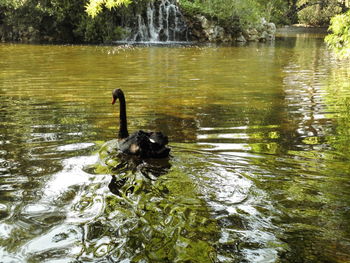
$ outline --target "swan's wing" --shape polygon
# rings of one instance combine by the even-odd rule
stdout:
[[[168,137],[164,135],[160,132],[151,132],[149,137],[151,142],[154,143],[156,143],[163,146],[167,144],[168,144]]]

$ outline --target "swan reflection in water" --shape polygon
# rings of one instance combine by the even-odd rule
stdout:
[[[116,166],[111,169],[112,175],[111,181],[108,186],[109,190],[114,194],[120,196],[124,193],[127,195],[133,193],[135,189],[136,184],[140,183],[140,176],[138,182],[135,179],[135,175],[138,174],[142,176],[141,181],[146,181],[151,182],[156,180],[159,176],[167,174],[171,167],[171,165],[168,158],[154,159],[143,159],[133,156],[129,156],[119,152],[118,157],[120,161]]]

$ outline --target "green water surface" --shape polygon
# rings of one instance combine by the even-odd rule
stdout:
[[[123,262],[201,262],[350,262],[350,62],[337,60],[325,47],[322,36],[314,35],[281,36],[274,43],[255,43],[239,46],[76,46],[0,44],[0,262]],[[118,158],[113,152],[118,125],[117,107],[111,105],[111,90],[121,87],[126,93],[129,129],[160,130],[168,135],[172,151],[169,160],[141,161]]]

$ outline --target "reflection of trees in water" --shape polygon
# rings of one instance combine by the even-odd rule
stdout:
[[[327,106],[328,111],[330,115],[334,117],[335,121],[334,120],[335,126],[333,130],[335,136],[328,138],[328,142],[341,154],[345,157],[348,155],[350,140],[350,85],[349,81],[350,75],[350,70],[349,66],[348,61],[338,61],[333,67],[329,78],[326,83],[327,83],[326,90],[329,95],[325,99]]]
[[[36,208],[35,203],[42,197],[45,186],[51,175],[62,169],[62,159],[67,157],[76,155],[78,151],[66,152],[57,149],[68,142],[73,143],[84,137],[83,132],[87,127],[85,123],[78,124],[69,122],[64,108],[60,108],[56,104],[46,102],[29,97],[22,99],[15,97],[10,97],[3,95],[1,99],[0,118],[0,143],[1,147],[0,154],[1,165],[0,174],[0,184],[1,188],[0,195],[1,205],[0,220],[7,230],[0,238],[0,245],[9,252],[14,252],[23,244],[39,236],[49,229],[52,223],[57,224],[65,219],[64,213],[60,213],[55,209],[43,204],[38,205],[39,212],[35,210],[30,211],[29,207]],[[77,132],[79,136],[74,136]]]
[[[308,258],[312,261],[323,259],[327,261],[349,261],[348,250],[349,246],[344,240],[350,235],[345,228],[339,228],[339,225],[347,224],[348,220],[344,207],[349,207],[349,188],[343,183],[350,165],[341,158],[347,158],[348,151],[339,159],[336,147],[344,146],[346,142],[342,140],[339,132],[347,129],[340,120],[347,116],[345,106],[342,102],[344,97],[348,97],[349,91],[339,92],[332,92],[329,85],[336,82],[335,87],[348,79],[334,64],[335,63],[320,44],[320,41],[311,41],[307,39],[297,38],[294,43],[294,47],[289,55],[289,62],[284,67],[284,103],[281,121],[281,154],[274,156],[267,156],[261,160],[252,160],[268,172],[264,180],[257,180],[257,184],[267,190],[277,201],[280,209],[283,213],[275,223],[285,225],[285,231],[282,239],[291,247],[290,251],[281,255],[282,262],[299,261]],[[333,75],[337,75],[337,81],[333,81]],[[339,107],[339,102],[344,105]]]
[[[11,98],[2,97],[1,102],[1,110],[0,114],[1,124],[0,128],[1,132],[0,136],[2,165],[1,174],[2,185],[7,185],[8,191],[0,191],[4,195],[10,195],[2,200],[15,201],[21,196],[21,200],[24,193],[24,199],[30,201],[34,196],[29,193],[34,191],[41,183],[42,176],[55,172],[60,168],[59,162],[54,158],[50,158],[49,154],[52,149],[52,141],[58,140],[59,133],[53,133],[53,128],[40,128],[45,127],[45,123],[55,123],[52,120],[56,118],[55,114],[47,115],[45,119],[33,112],[35,108],[46,107],[45,103],[41,105],[29,100],[15,100]],[[43,156],[46,152],[47,158]]]
[[[112,175],[109,188],[113,194],[109,194],[104,197],[104,208],[93,220],[84,226],[84,237],[82,250],[78,258],[83,260],[95,257],[98,251],[100,258],[109,259],[116,263],[124,260],[154,262],[170,262],[183,261],[214,262],[216,257],[214,245],[218,237],[217,223],[211,219],[207,204],[198,196],[195,183],[181,166],[171,167],[171,160],[167,159],[151,160],[141,160],[133,157],[121,155],[115,151],[115,141],[105,143],[100,152],[100,164],[90,167],[89,171],[109,171]],[[80,202],[84,202],[84,196],[81,196]]]
[[[348,97],[346,89],[341,91],[339,90],[339,86],[345,86],[341,83],[347,82],[347,77],[344,73],[344,69],[349,67],[345,65],[341,66],[342,63],[334,61],[321,44],[321,40],[317,41],[312,41],[302,38],[296,38],[294,45],[302,48],[296,49],[290,57],[290,62],[284,66],[285,106],[286,124],[294,129],[291,139],[290,149],[296,150],[301,149],[314,151],[325,150],[331,150],[332,145],[329,142],[329,138],[333,136],[334,128],[338,126],[339,122],[337,117],[339,113],[345,111],[338,106],[341,104],[345,107],[344,98]]]
[[[322,140],[327,131],[332,124],[332,121],[326,117],[326,109],[323,96],[324,92],[323,84],[324,78],[327,74],[328,69],[326,65],[328,59],[325,55],[326,51],[322,45],[322,39],[316,40],[311,38],[299,37],[285,39],[284,45],[289,48],[281,50],[282,53],[277,55],[290,58],[284,62],[283,69],[283,94],[284,100],[282,103],[282,112],[278,113],[281,118],[281,130],[282,144],[285,149],[283,152],[290,150],[296,150],[302,148],[312,150],[316,144],[322,144]]]
[[[294,134],[295,138],[290,145],[292,149],[296,146],[299,147],[307,147],[311,151],[316,144],[321,145],[322,141],[330,128],[332,124],[332,120],[326,117],[326,106],[322,97],[323,91],[322,87],[320,87],[319,79],[310,79],[313,71],[301,72],[297,69],[286,69],[290,74],[285,80],[286,89],[285,90],[286,114],[288,122],[295,128]]]

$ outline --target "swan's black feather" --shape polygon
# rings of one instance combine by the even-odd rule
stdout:
[[[120,106],[119,117],[120,121],[119,138],[119,149],[122,153],[130,155],[134,155],[138,156],[142,158],[163,158],[169,156],[170,149],[166,146],[168,143],[168,137],[164,135],[160,132],[145,132],[141,130],[134,133],[129,136],[127,127],[126,104],[124,93],[121,89],[116,89],[112,92],[113,98],[112,104],[114,104],[117,99],[119,99]]]
[[[160,158],[167,157],[171,149],[166,146],[168,142],[168,137],[159,132],[145,132],[141,130],[132,134],[128,137],[119,141],[119,150],[126,154],[136,155],[142,158]]]

